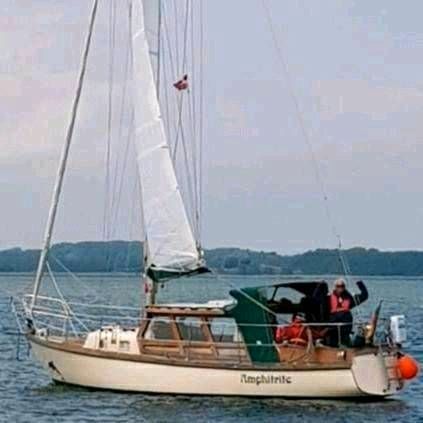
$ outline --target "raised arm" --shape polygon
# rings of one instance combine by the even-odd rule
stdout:
[[[356,282],[356,284],[360,292],[359,294],[354,294],[353,297],[353,301],[352,308],[361,304],[367,300],[369,295],[368,296],[368,291],[363,281],[362,282],[361,280]]]

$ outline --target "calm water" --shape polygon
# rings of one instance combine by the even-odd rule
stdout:
[[[404,393],[393,399],[375,402],[366,402],[322,400],[263,400],[232,398],[177,397],[157,395],[123,394],[62,386],[52,384],[39,365],[27,358],[27,349],[23,342],[19,351],[22,361],[16,361],[17,336],[8,334],[14,327],[14,317],[9,313],[8,297],[24,292],[32,282],[30,276],[0,275],[0,316],[1,320],[0,381],[0,421],[27,422],[129,422],[205,421],[254,422],[260,421],[273,422],[286,421],[290,422],[319,421],[344,422],[423,422],[423,386],[420,380],[412,384]],[[421,300],[423,293],[423,279],[366,278],[371,297],[368,303],[362,306],[361,314],[366,315],[381,297],[384,297],[384,313],[403,313],[407,316],[409,337],[414,342],[407,350],[423,363],[423,306]],[[80,281],[60,277],[59,281],[65,295],[75,301],[138,305],[141,293],[137,279],[126,276],[92,276],[82,276]],[[269,278],[250,278],[191,280],[183,285],[176,282],[165,287],[162,292],[161,299],[171,298],[175,300],[200,300],[226,298],[229,284],[241,286],[269,283]]]

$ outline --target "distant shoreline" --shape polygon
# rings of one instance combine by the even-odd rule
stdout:
[[[336,275],[345,273],[337,249],[318,249],[300,254],[288,255],[281,255],[274,252],[268,252],[237,248],[216,248],[205,250],[205,255],[208,265],[220,274],[245,276],[270,275],[290,276],[315,275]],[[50,264],[55,272],[70,270],[77,273],[95,274],[139,273],[143,271],[142,256],[142,243],[135,241],[116,241],[102,242],[89,241],[74,243],[62,243],[52,246],[50,254]],[[342,252],[349,266],[351,273],[355,275],[416,277],[423,276],[423,251],[383,251],[355,247]],[[0,273],[18,274],[17,273],[27,274],[35,272],[40,252],[35,249],[24,250],[19,247],[0,251]]]

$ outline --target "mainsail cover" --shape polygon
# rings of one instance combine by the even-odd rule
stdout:
[[[147,273],[155,279],[159,279],[164,276],[169,277],[173,274],[179,275],[201,271],[204,267],[200,252],[193,235],[176,177],[158,101],[153,68],[150,56],[150,51],[144,17],[155,16],[152,14],[144,15],[143,4],[142,0],[133,0],[131,6],[132,55],[133,61],[135,129],[135,140],[141,189],[141,195],[145,230],[148,242]]]

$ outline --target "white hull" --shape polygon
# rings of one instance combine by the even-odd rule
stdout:
[[[351,369],[313,370],[284,370],[230,369],[199,367],[144,362],[113,358],[107,358],[71,352],[53,348],[47,345],[30,340],[34,355],[49,372],[52,378],[56,381],[92,388],[151,393],[233,396],[296,397],[338,397],[385,396],[395,394],[400,386],[397,381],[389,383],[384,359],[377,355],[369,354],[357,357]]]

